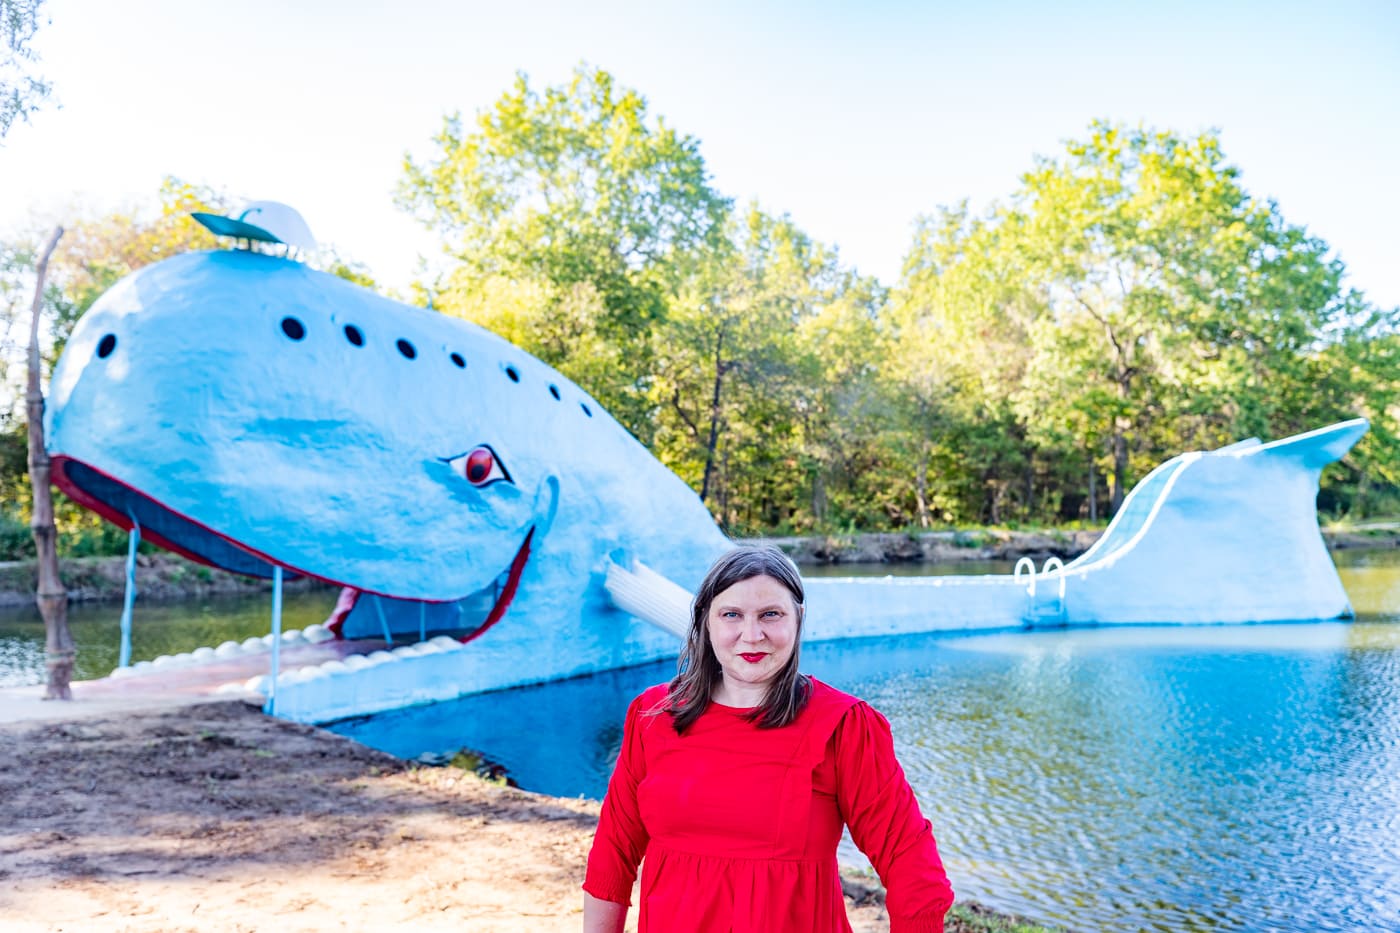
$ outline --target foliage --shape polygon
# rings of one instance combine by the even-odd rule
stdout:
[[[54,284],[49,290],[50,321],[55,360],[74,325],[84,312],[117,281],[140,268],[187,251],[216,248],[218,239],[189,215],[193,210],[227,214],[228,198],[211,189],[166,176],[159,191],[159,210],[152,218],[134,211],[121,211],[96,219],[81,220],[68,227],[62,250],[56,255],[53,270]]]
[[[635,434],[650,438],[646,382],[652,366],[650,330],[663,322],[680,283],[718,238],[730,205],[711,188],[698,142],[649,117],[645,100],[634,91],[620,88],[607,72],[580,65],[567,85],[536,92],[522,73],[510,89],[469,127],[458,114],[447,117],[434,142],[437,151],[423,163],[407,158],[398,201],[441,235],[455,264],[430,290],[432,306],[492,327],[586,386]]]
[[[31,71],[37,58],[30,45],[39,28],[41,8],[45,0],[0,0],[0,70],[0,142],[5,138],[16,119],[28,120],[29,115],[37,111],[50,94],[51,85]]]
[[[710,183],[698,141],[673,129],[604,71],[581,66],[564,86],[535,90],[524,75],[474,122],[448,116],[427,160],[406,160],[398,201],[441,235],[447,259],[436,277],[417,286],[419,300],[476,321],[556,366],[590,392],[693,487],[731,534],[815,533],[969,525],[1103,524],[1131,484],[1166,457],[1254,436],[1275,438],[1363,414],[1373,430],[1322,478],[1319,509],[1349,523],[1400,511],[1400,309],[1379,309],[1345,284],[1344,267],[1324,242],[1284,219],[1277,204],[1251,197],[1213,132],[1192,136],[1099,123],[1053,157],[1037,158],[1007,200],[976,216],[962,203],[920,218],[898,283],[891,289],[843,264],[836,247],[813,240],[789,218],[750,204],[737,211]],[[81,313],[118,278],[150,262],[215,241],[186,216],[195,207],[226,213],[225,195],[171,178],[162,186],[157,216],[132,211],[71,225],[45,301],[56,351]],[[22,417],[0,424],[0,552],[18,552],[29,509]],[[33,244],[0,243],[0,307],[8,324],[27,313]],[[67,552],[121,553],[123,536],[61,499],[58,526]],[[323,268],[372,288],[368,270],[330,250],[320,253]]]
[[[536,93],[524,76],[469,129],[458,114],[446,119],[431,160],[406,162],[399,202],[443,236],[451,262],[421,293],[437,309],[471,318],[555,365],[610,407],[630,430],[693,486],[727,528],[735,533],[1106,519],[1145,471],[1181,449],[1211,448],[1251,435],[1278,437],[1363,413],[1374,431],[1324,482],[1324,504],[1338,512],[1364,511],[1392,500],[1398,488],[1396,319],[1342,286],[1343,267],[1323,242],[1284,220],[1276,204],[1251,198],[1211,132],[1192,137],[1098,123],[1056,158],[1038,158],[1009,200],[979,217],[962,204],[921,219],[899,283],[892,292],[840,264],[836,251],[753,204],[738,216],[709,184],[697,142],[648,117],[644,100],[602,71],[579,67],[569,84]]]
[[[973,458],[986,466],[993,507],[980,516],[996,523],[1002,494],[1016,500],[1023,515],[1044,514],[1088,501],[1091,476],[1108,475],[1113,510],[1134,480],[1176,450],[1211,448],[1250,435],[1278,437],[1363,413],[1375,423],[1372,440],[1356,454],[1373,469],[1394,460],[1396,360],[1389,346],[1398,322],[1342,286],[1343,267],[1323,241],[1284,221],[1276,204],[1250,198],[1211,132],[1193,138],[1097,123],[1059,159],[1039,158],[1008,204],[995,206],[985,218],[970,218],[964,208],[924,220],[889,315],[906,340],[905,383],[949,424],[991,421],[1003,443]],[[936,403],[920,367],[949,389]],[[1377,458],[1365,452],[1378,445],[1389,452]]]

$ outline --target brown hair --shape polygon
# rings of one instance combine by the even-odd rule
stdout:
[[[801,636],[805,611],[805,593],[799,570],[784,553],[772,546],[741,546],[724,554],[713,564],[697,591],[691,607],[691,623],[684,648],[678,661],[678,674],[669,684],[666,712],[671,714],[676,732],[682,733],[705,711],[722,676],[720,663],[713,650],[708,631],[708,615],[714,599],[735,584],[759,576],[770,576],[788,590],[795,604],[797,629],[791,656],[769,685],[763,702],[745,716],[761,728],[778,728],[792,723],[805,706],[811,691],[810,679],[798,672]]]

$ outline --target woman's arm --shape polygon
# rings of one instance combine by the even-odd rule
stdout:
[[[835,732],[837,800],[856,845],[870,858],[886,889],[891,933],[942,932],[944,915],[953,902],[953,893],[941,862],[929,822],[924,818],[896,757],[888,721],[865,703],[859,703],[849,711]]]
[[[597,898],[586,892],[584,893],[583,928],[584,933],[623,933],[628,906],[623,904]]]
[[[645,755],[642,747],[641,696],[630,705],[625,722],[623,740],[601,809],[598,825],[588,857],[583,887],[585,894],[585,930],[621,931],[639,866],[650,838],[641,818],[637,791],[645,773]],[[594,922],[614,925],[592,926]]]

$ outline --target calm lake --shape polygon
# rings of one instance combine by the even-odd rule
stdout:
[[[1097,629],[965,636],[923,635],[808,646],[803,669],[868,700],[891,720],[902,761],[939,839],[950,874],[961,897],[1081,930],[1400,930],[1400,552],[1341,552],[1335,556],[1359,618],[1354,623]],[[587,678],[485,695],[336,724],[333,729],[404,757],[470,746],[503,765],[522,787],[558,795],[601,796],[617,749],[625,706],[641,688],[671,676],[670,662]],[[135,658],[265,633],[267,600],[240,602],[137,610]],[[42,628],[35,617],[0,618],[0,683],[33,683],[42,678]],[[119,606],[73,613],[83,676],[99,675],[115,663]],[[322,591],[288,600],[288,628],[324,618],[334,594]]]

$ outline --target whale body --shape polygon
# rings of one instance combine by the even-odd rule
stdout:
[[[716,556],[732,546],[693,491],[655,458],[582,389],[541,361],[474,324],[394,301],[294,261],[243,251],[188,253],[145,268],[114,285],[77,324],[52,377],[45,431],[56,483],[73,499],[150,541],[222,570],[267,577],[278,567],[343,587],[332,629],[346,637],[418,635],[422,644],[296,671],[279,680],[277,715],[318,722],[416,703],[644,663],[677,654],[676,635],[638,619],[647,616],[613,586],[619,572],[669,583],[673,615]],[[1106,624],[1280,621],[1345,617],[1352,611],[1317,529],[1315,500],[1320,469],[1344,454],[1368,426],[1360,419],[1268,444],[1253,441],[1172,458],[1137,485],[1097,546],[1068,566],[1019,576],[809,579],[805,639],[823,640],[935,630]]]
[[[45,434],[57,484],[70,496],[126,529],[139,524],[142,538],[215,567],[266,578],[275,565],[341,585],[360,597],[345,624],[374,635],[387,618],[396,631],[473,629],[498,620],[510,632],[490,632],[472,642],[473,670],[454,671],[449,683],[421,684],[420,693],[489,688],[650,661],[675,650],[675,636],[635,621],[612,606],[601,585],[609,563],[641,562],[684,587],[694,587],[712,559],[731,546],[693,491],[651,455],[588,394],[544,363],[474,324],[390,300],[299,263],[243,250],[184,254],[135,272],[99,299],[75,328],[52,377]]]

